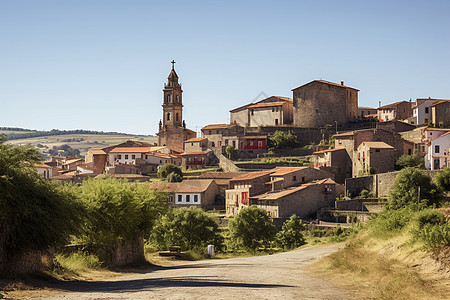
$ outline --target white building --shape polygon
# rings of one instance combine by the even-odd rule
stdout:
[[[143,158],[143,155],[150,152],[150,147],[117,147],[115,148],[109,152],[109,163],[112,165],[116,162],[123,164],[129,164],[134,163],[135,160],[139,158]]]
[[[413,114],[414,122],[416,122],[411,124],[420,125],[432,122],[431,105],[439,101],[440,100],[430,99],[417,99],[416,102],[416,106],[413,107]]]
[[[450,147],[450,131],[446,131],[446,132],[432,139],[428,143],[428,151],[425,157],[425,166],[427,169],[436,170],[446,167],[448,164],[447,160],[448,158],[448,150]]]
[[[52,167],[49,166],[44,164],[39,164],[35,166],[37,170],[37,173],[47,179],[51,179],[53,175],[52,172]]]

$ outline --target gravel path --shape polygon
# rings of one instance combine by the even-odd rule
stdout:
[[[309,265],[319,258],[337,251],[343,245],[329,245],[308,248],[266,256],[198,261],[176,266],[158,268],[147,273],[120,276],[106,281],[69,282],[63,283],[53,286],[54,290],[36,297],[43,299],[165,299],[357,299],[348,292],[333,286],[317,277],[310,270],[306,271],[305,266]]]

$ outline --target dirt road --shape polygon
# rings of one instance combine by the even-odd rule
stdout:
[[[58,299],[200,299],[344,299],[356,299],[356,297],[314,276],[313,272],[304,268],[319,258],[337,251],[340,245],[312,247],[289,252],[265,256],[198,261],[176,266],[158,268],[150,272],[121,276],[105,281],[69,282],[52,286],[52,290],[42,294],[29,294],[25,298]]]

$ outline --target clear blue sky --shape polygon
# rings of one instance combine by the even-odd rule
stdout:
[[[22,127],[37,129],[85,129],[148,134],[155,134],[162,114],[162,89],[170,70],[170,60],[175,59],[177,72],[183,85],[184,117],[189,128],[196,130],[207,124],[229,122],[229,110],[252,101],[260,93],[292,97],[291,89],[316,79],[340,82],[360,90],[359,105],[377,107],[379,99],[384,104],[406,99],[423,97],[450,98],[450,1],[222,1],[52,0],[0,0],[0,126]]]

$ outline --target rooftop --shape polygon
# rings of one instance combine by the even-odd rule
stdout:
[[[273,176],[283,176],[287,174],[299,171],[305,169],[310,168],[308,167],[277,167],[271,170],[273,171],[273,173],[269,175],[272,177]]]
[[[184,180],[180,183],[179,184],[176,190],[177,193],[198,193],[206,191],[210,185],[215,181],[211,179],[199,179],[197,180]]]
[[[113,149],[108,153],[146,153],[150,152],[151,147],[117,147]]]
[[[314,152],[313,154],[320,154],[329,152],[333,152],[343,150],[345,150],[345,148],[335,148],[331,149],[328,149]]]
[[[394,149],[394,147],[389,145],[384,142],[362,142],[362,144],[363,144],[370,148],[379,149]]]
[[[205,130],[218,129],[225,129],[230,128],[238,125],[230,124],[211,124],[209,125],[208,125],[202,128],[201,130]]]
[[[89,149],[88,153],[89,152],[90,152],[95,155],[103,155],[107,153],[101,149]]]
[[[291,90],[293,91],[297,89],[312,83],[315,82],[323,83],[324,84],[336,86],[346,88],[352,89],[358,91],[360,90],[350,87],[346,86],[342,84],[335,83],[323,80],[314,80],[310,82],[293,89]]]
[[[282,106],[287,102],[268,102],[266,103],[260,103],[254,104],[249,106],[249,108],[262,108],[271,107]]]
[[[200,142],[206,140],[207,140],[207,138],[199,137],[197,138],[192,138],[185,141],[185,143],[188,142]]]
[[[244,172],[207,172],[202,174],[197,178],[202,179],[230,179],[243,175],[248,174]]]
[[[271,171],[267,171],[253,172],[243,175],[233,178],[232,181],[237,181],[250,180],[265,176],[270,174],[274,172],[273,170],[269,170]]]
[[[390,108],[392,109],[396,108],[397,105],[403,103],[411,103],[407,101],[402,100],[404,101],[399,101],[394,103],[379,107],[378,110],[383,109]]]

